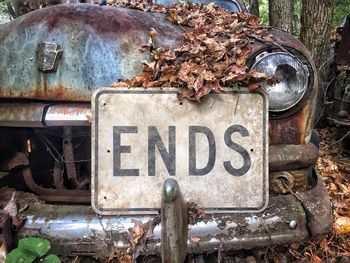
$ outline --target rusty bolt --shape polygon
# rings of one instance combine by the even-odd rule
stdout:
[[[291,173],[283,171],[279,171],[281,172],[275,172],[270,174],[270,186],[273,191],[278,194],[286,194],[290,192],[294,185],[294,177]]]

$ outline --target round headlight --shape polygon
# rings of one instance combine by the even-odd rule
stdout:
[[[289,109],[298,103],[302,98],[306,91],[308,84],[309,73],[307,67],[300,62],[297,58],[290,54],[285,52],[277,52],[273,53],[264,53],[258,56],[255,63],[252,67],[255,71],[265,73],[266,75],[275,79],[277,83],[270,85],[264,81],[260,86],[268,93],[269,99],[269,110],[273,112],[280,112]]]

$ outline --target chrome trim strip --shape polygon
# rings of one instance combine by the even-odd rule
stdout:
[[[46,104],[38,103],[25,103],[27,104],[19,103],[0,103],[0,126],[15,127],[44,127],[42,120],[43,120],[43,115],[45,110]]]
[[[49,106],[46,113],[44,118],[44,122],[48,127],[57,126],[91,126],[89,121],[91,116],[90,104],[61,104],[57,105]]]

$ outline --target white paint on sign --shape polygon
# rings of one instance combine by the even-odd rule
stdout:
[[[162,184],[169,176],[177,180],[185,200],[195,202],[210,212],[253,212],[262,211],[268,203],[267,116],[267,100],[264,94],[257,92],[227,90],[225,94],[211,94],[202,99],[201,104],[187,101],[179,102],[176,95],[176,89],[102,89],[94,93],[93,99],[92,154],[93,165],[92,186],[92,205],[96,212],[102,214],[125,214],[156,213],[160,208]]]

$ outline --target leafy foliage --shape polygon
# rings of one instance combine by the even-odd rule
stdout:
[[[60,260],[56,255],[51,254],[47,256],[43,259],[43,261],[41,262],[46,263],[58,263],[62,262]]]
[[[335,0],[334,2],[333,21],[333,25],[334,27],[339,26],[350,13],[350,0]]]
[[[261,20],[263,26],[266,27],[269,25],[269,15],[268,0],[258,0],[259,4],[259,11],[260,15],[259,17]],[[249,7],[250,3],[250,1],[248,0],[243,0],[244,3],[247,8]]]
[[[18,247],[9,253],[6,259],[6,263],[30,263],[34,261],[39,258],[43,260],[42,262],[49,263],[59,263],[60,261],[58,257],[54,255],[45,256],[49,251],[51,247],[50,243],[48,240],[40,238],[24,238],[19,241]]]
[[[231,13],[217,6],[212,3],[208,5],[190,3],[178,4],[167,6],[154,6],[140,5],[132,6],[128,3],[129,7],[155,12],[166,13],[167,20],[182,27],[184,31],[182,45],[173,50],[161,50],[155,46],[156,30],[151,30],[149,44],[142,47],[144,51],[149,51],[153,59],[152,63],[143,61],[143,75],[137,76],[130,80],[125,80],[112,84],[113,87],[180,87],[179,98],[180,100],[185,98],[198,101],[207,94],[213,91],[218,93],[222,92],[221,85],[230,86],[246,86],[252,89],[256,89],[262,81],[274,82],[264,74],[248,69],[246,64],[252,49],[255,39],[263,39],[270,42],[273,38],[261,26],[258,17],[245,13]],[[187,31],[184,26],[194,28]],[[119,0],[116,5],[120,5]]]
[[[5,1],[6,0],[0,0],[0,12],[5,13],[7,12],[7,7]]]

